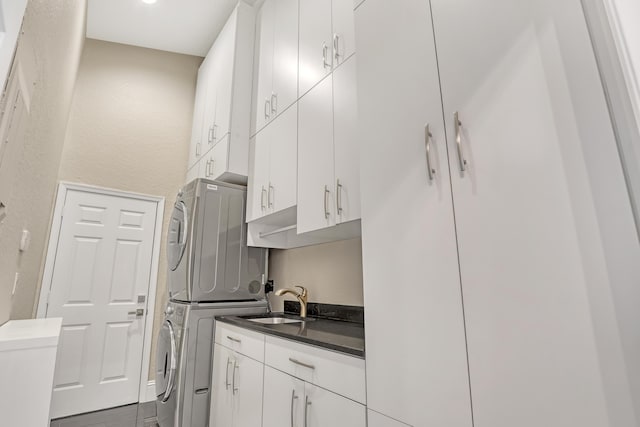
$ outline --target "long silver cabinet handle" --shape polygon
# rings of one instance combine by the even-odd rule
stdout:
[[[290,416],[290,426],[293,427],[294,427],[294,402],[297,398],[298,400],[298,396],[295,396],[295,388],[294,390],[293,388],[291,397]]]
[[[313,370],[315,369],[315,366],[310,364],[305,363],[293,358],[289,358],[289,361],[293,363]]]
[[[431,140],[433,135],[430,130],[430,125],[426,123],[425,130],[425,136],[426,156],[426,160],[428,172],[429,181],[433,181],[436,172],[432,165],[430,154],[431,150]]]
[[[262,186],[261,193],[261,209],[263,210],[267,209],[266,208],[264,200],[264,196],[266,192],[265,188],[266,187]]]
[[[343,212],[341,200],[342,190],[343,187],[339,179],[337,179],[336,190],[336,201],[337,213],[340,214]]]
[[[200,156],[200,145],[201,145],[199,141],[196,145],[196,156]]]
[[[236,371],[240,370],[236,360],[234,360],[233,374],[232,377],[232,394],[235,395],[238,390],[238,389],[236,386]]]
[[[214,167],[214,165],[215,159],[213,158],[210,159],[209,172],[210,172],[209,175],[212,176],[214,172],[213,173]]]
[[[267,120],[269,120],[270,116],[270,108],[271,110],[269,99],[267,98],[265,99],[264,110],[264,118]]]
[[[461,144],[462,123],[459,118],[459,112],[456,111],[454,114],[454,118],[455,136],[457,151],[459,162],[460,171],[462,172],[466,171],[467,161],[464,157]]]
[[[272,194],[276,193],[275,192],[275,188],[270,182],[269,184],[267,202],[267,204],[269,208],[273,207],[274,203]]]
[[[210,160],[206,162],[205,172],[205,176],[207,179],[210,175]]]
[[[323,52],[322,58],[323,64],[323,68],[327,69],[326,68],[331,66],[331,64],[327,63],[327,56],[328,48],[327,44],[323,42],[322,48]]]
[[[271,113],[275,115],[276,113],[277,115],[277,95],[274,91],[271,96],[270,107]]]
[[[325,185],[324,194],[324,211],[325,219],[328,219],[330,215],[330,213],[328,209],[328,205],[329,201],[330,191],[328,188],[329,187]]]
[[[305,400],[304,417],[304,427],[307,427],[308,423],[308,407],[313,403],[310,401],[308,396],[305,396]]]
[[[231,363],[230,359],[228,356],[226,368],[225,383],[225,389],[228,390],[230,385],[231,385],[228,381],[228,369]]]
[[[215,136],[214,126],[216,125],[212,125],[211,127],[210,125],[208,136],[208,142],[211,143],[214,141]]]
[[[241,343],[241,340],[230,336],[228,335],[227,334],[227,338],[232,341],[237,343]]]
[[[339,35],[336,33],[334,33],[333,39],[333,43],[334,57],[337,64],[338,61],[340,56],[339,51]]]

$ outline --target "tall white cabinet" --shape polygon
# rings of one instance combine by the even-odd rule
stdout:
[[[441,425],[451,427],[472,427],[462,305],[448,164],[435,50],[428,2],[409,0],[391,3],[385,0],[367,0],[355,11],[358,49],[358,98],[360,133],[363,265],[367,354],[367,395],[369,408],[415,426]],[[427,143],[429,151],[433,180],[429,179],[427,167]],[[379,22],[385,22],[386,31],[379,31]],[[432,135],[428,136],[427,125]]]
[[[191,145],[188,165],[187,180],[199,177],[246,184],[248,172],[248,157],[251,117],[251,88],[253,61],[253,49],[255,26],[255,12],[252,6],[240,1],[231,14],[199,69],[194,110]]]
[[[409,425],[472,426],[476,427],[593,426],[635,425],[629,383],[634,371],[625,367],[614,298],[630,280],[640,283],[632,258],[640,256],[614,137],[580,1],[470,0],[365,0],[356,10],[364,284],[367,344],[367,396],[369,409]]]

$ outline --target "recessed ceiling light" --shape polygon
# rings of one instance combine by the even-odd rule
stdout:
[[[157,2],[157,0],[142,0],[143,2],[144,3],[149,4],[153,4]]]

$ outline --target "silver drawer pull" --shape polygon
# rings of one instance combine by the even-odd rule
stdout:
[[[289,361],[295,364],[311,369],[315,369],[315,366],[310,364],[305,363],[293,358],[289,358]]]
[[[430,154],[431,154],[431,146],[432,134],[430,130],[430,125],[426,123],[425,130],[425,137],[426,155],[426,159],[429,181],[433,181],[436,172],[432,165]]]
[[[232,341],[237,343],[241,343],[241,340],[227,335],[227,338]]]

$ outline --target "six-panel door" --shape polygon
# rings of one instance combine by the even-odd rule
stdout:
[[[148,290],[151,268],[157,206],[156,202],[89,191],[68,190],[63,211],[63,216],[57,247],[46,316],[63,318],[53,389],[51,414],[55,418],[137,402],[139,390]],[[49,283],[42,290],[47,292]]]

